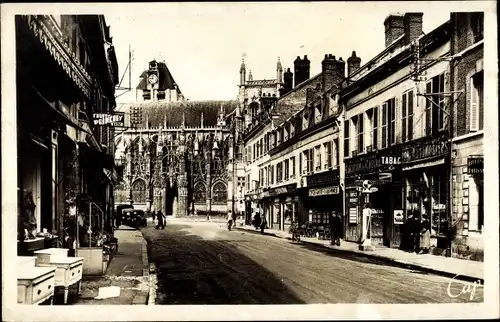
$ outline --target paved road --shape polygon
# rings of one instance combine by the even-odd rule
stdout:
[[[448,295],[448,286],[452,281],[450,290],[453,295],[459,294],[466,282],[454,281],[446,278],[393,267],[353,254],[327,252],[325,248],[297,243],[277,238],[239,230],[227,231],[223,224],[169,221],[165,230],[155,230],[153,226],[141,230],[149,243],[150,261],[156,262],[158,285],[156,304],[292,304],[315,303],[437,303],[470,302],[470,293],[453,298]],[[473,297],[473,302],[483,301],[483,287],[478,287]]]

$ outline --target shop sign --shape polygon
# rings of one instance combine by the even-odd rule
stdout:
[[[446,135],[439,135],[441,136],[427,137],[407,144],[403,147],[401,163],[406,163],[420,160],[435,157],[446,155],[449,151],[449,144],[448,139]]]
[[[321,185],[338,185],[340,181],[340,174],[339,169],[329,171],[320,173],[316,173],[309,176],[307,176],[307,185],[308,187]]]
[[[309,192],[309,196],[312,197],[327,195],[339,194],[340,190],[339,186],[334,186],[330,187],[320,188],[310,189]]]
[[[484,158],[482,157],[470,156],[467,160],[467,173],[471,175],[479,174],[483,174],[484,172]]]
[[[270,192],[268,191],[264,191],[260,193],[260,198],[262,198],[260,199],[265,198],[270,196]]]
[[[96,125],[107,125],[113,127],[124,127],[124,117],[125,113],[123,112],[114,112],[112,113],[94,113],[93,116],[93,124]]]
[[[394,224],[400,225],[398,224],[404,224],[404,221],[403,210],[394,210]]]
[[[382,156],[381,159],[381,163],[384,165],[400,165],[401,163],[401,157],[399,156]]]
[[[269,196],[273,197],[277,195],[284,194],[289,194],[295,192],[296,188],[296,183],[292,183],[294,184],[289,184],[285,186],[274,188],[272,188],[266,192],[270,193],[269,194]]]
[[[358,193],[355,191],[350,191],[348,195],[349,199],[349,203],[354,205],[358,204]]]

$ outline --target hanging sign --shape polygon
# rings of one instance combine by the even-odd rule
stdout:
[[[114,112],[112,113],[94,113],[93,116],[93,124],[96,125],[106,125],[114,127],[124,127],[124,119],[125,113],[123,112]]]

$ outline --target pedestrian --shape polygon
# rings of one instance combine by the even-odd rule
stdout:
[[[152,218],[153,222],[154,222],[156,217],[156,213],[154,210],[152,213]]]
[[[260,229],[262,234],[264,233],[264,229],[268,227],[265,226],[267,226],[267,222],[265,217],[264,216],[263,214],[260,218]]]
[[[158,211],[158,212],[156,216],[158,220],[158,225],[157,223],[156,229],[164,229],[165,225],[165,217],[161,211],[162,210]]]
[[[331,225],[333,226],[332,231],[332,244],[334,244],[338,246],[340,246],[341,233],[342,229],[342,219],[340,213],[332,212],[332,221]]]
[[[431,231],[430,220],[429,222],[428,217],[425,213],[422,218],[421,231],[420,250],[420,254],[426,254],[430,252],[430,229]]]
[[[116,220],[116,228],[119,228],[121,224],[122,218],[122,209],[118,209],[117,211]]]
[[[418,212],[414,212],[414,213],[411,220],[411,235],[412,235],[410,252],[414,253],[412,252],[418,253],[420,250],[420,242],[421,224],[421,220],[420,215]]]

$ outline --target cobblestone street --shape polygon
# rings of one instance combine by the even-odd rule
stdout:
[[[182,221],[170,221],[164,230],[156,230],[151,226],[143,229],[143,233],[149,244],[150,261],[156,262],[158,281],[158,292],[156,304],[291,304],[314,303],[425,303],[478,302],[483,300],[482,287],[478,287],[472,299],[469,293],[453,298],[448,295],[448,290],[453,295],[459,294],[466,282],[455,281],[451,279],[388,266],[380,262],[354,254],[323,252],[317,247],[313,249],[306,245],[240,230],[226,231],[224,224]]]

